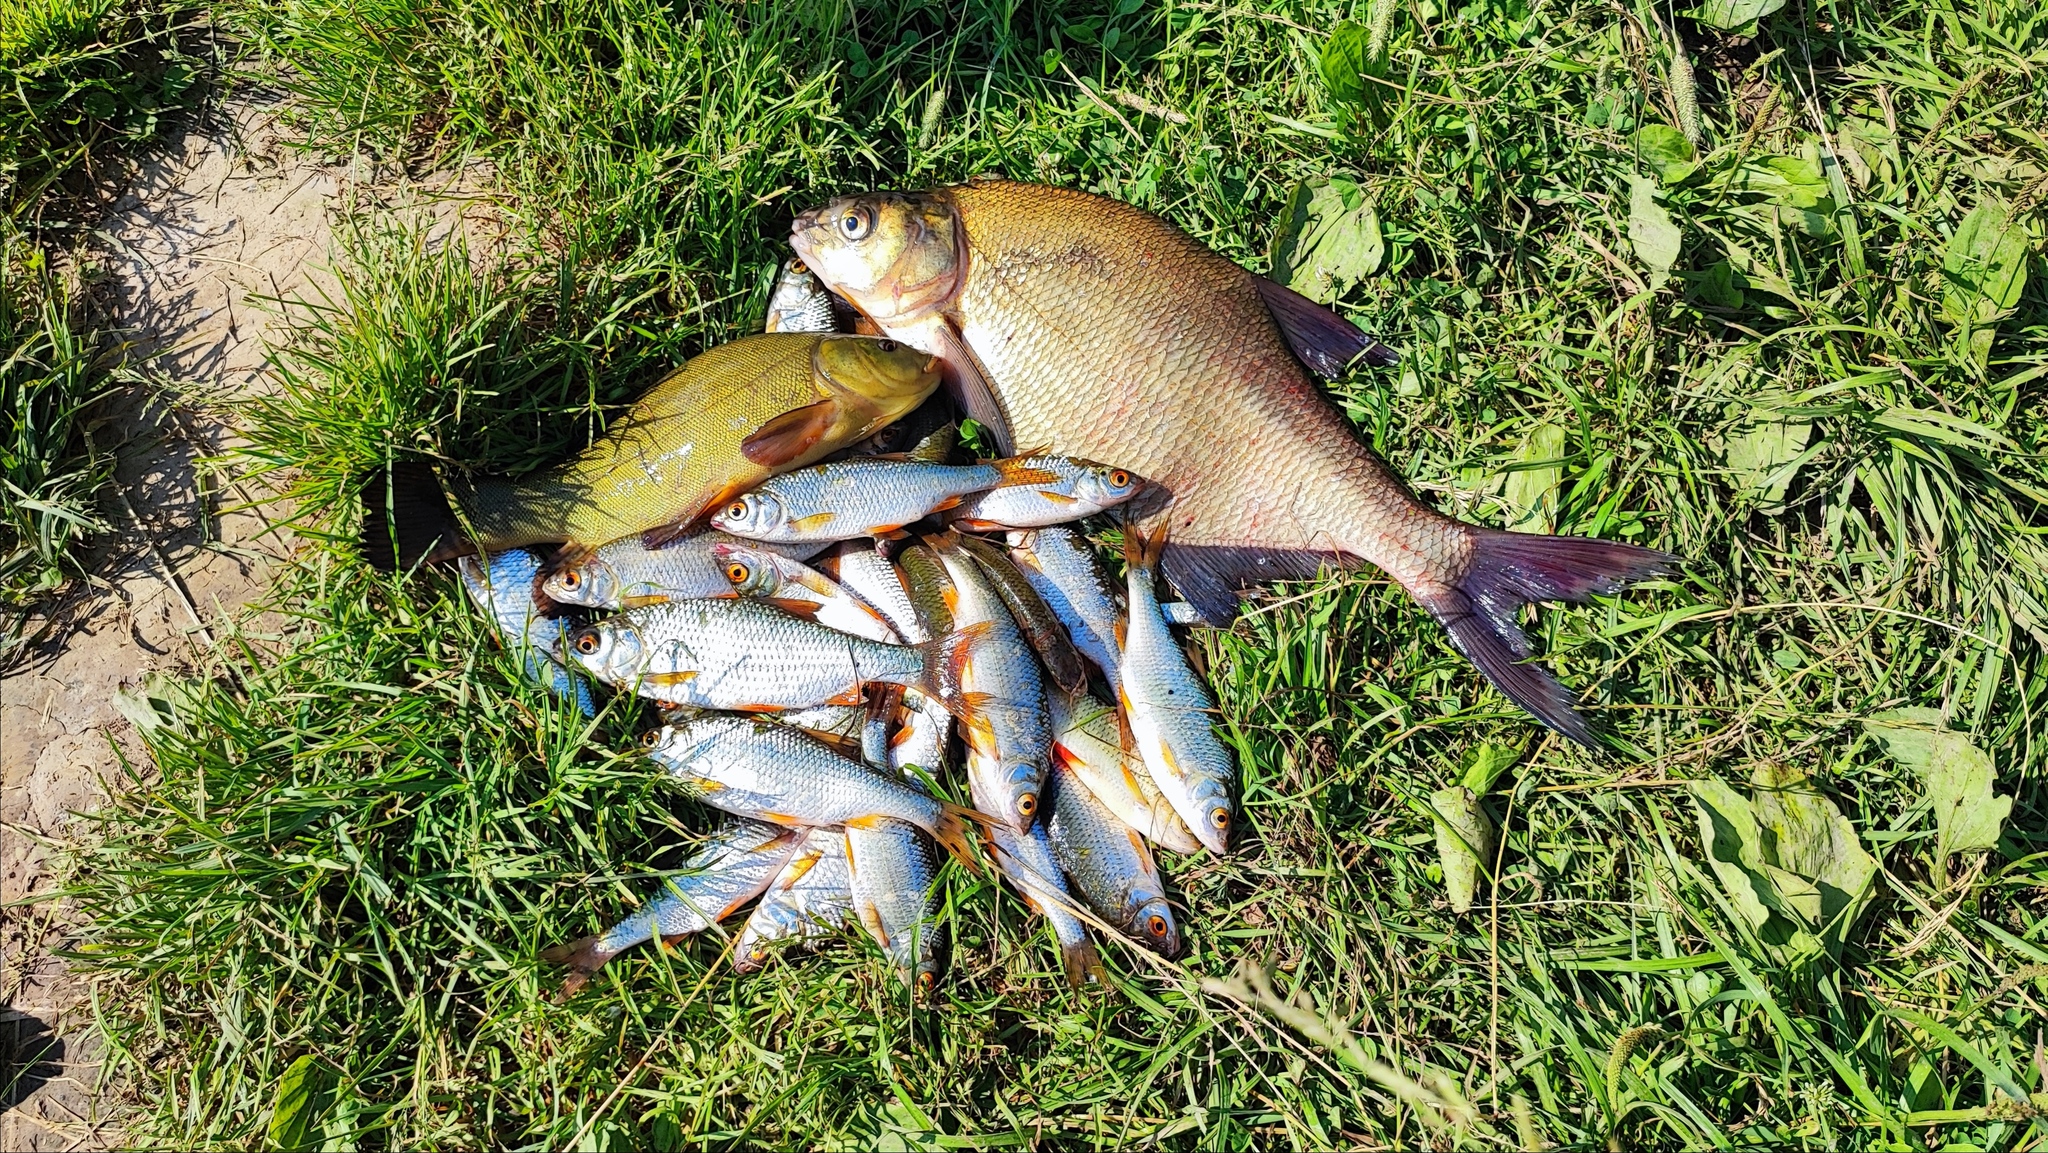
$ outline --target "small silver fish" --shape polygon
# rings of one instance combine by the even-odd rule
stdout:
[[[1035,530],[1008,533],[1007,540],[1021,572],[1067,629],[1076,648],[1102,670],[1113,696],[1118,691],[1120,659],[1116,630],[1123,617],[1122,593],[1104,571],[1086,537],[1069,526],[1052,526]]]
[[[836,830],[811,829],[800,847],[762,894],[760,902],[748,918],[734,947],[734,970],[749,973],[764,965],[779,943],[794,948],[807,948],[821,937],[830,936],[855,919],[846,837]]]
[[[518,657],[527,680],[576,704],[586,718],[596,714],[589,685],[561,663],[561,646],[567,622],[558,617],[543,615],[548,606],[535,598],[534,588],[543,559],[533,550],[513,547],[490,555],[487,559],[475,555],[462,557],[457,563],[462,582],[473,603],[493,620],[506,649]]]
[[[915,824],[972,867],[965,821],[982,815],[935,799],[894,777],[885,776],[795,730],[742,717],[707,716],[649,731],[641,737],[644,752],[704,803],[737,815],[789,826],[870,825],[883,817]]]
[[[665,703],[728,711],[771,712],[829,704],[858,704],[860,686],[873,682],[919,687],[954,708],[960,697],[948,687],[981,638],[967,629],[918,646],[891,645],[852,636],[752,599],[681,600],[626,612],[573,630],[568,637],[569,653],[598,679]]]
[[[572,967],[563,987],[564,995],[573,994],[587,982],[590,975],[623,950],[655,937],[671,940],[707,929],[767,888],[805,839],[805,832],[749,820],[728,818],[667,882],[663,893],[601,934],[544,951],[543,959]]]
[[[631,609],[676,600],[728,596],[733,591],[725,575],[725,564],[711,551],[720,544],[754,544],[711,529],[695,529],[657,547],[648,547],[643,533],[612,541],[563,563],[543,580],[542,591],[554,601],[597,609]],[[803,550],[773,549],[782,555]]]
[[[1025,464],[1053,474],[1054,480],[1039,483],[1006,485],[970,497],[948,515],[954,528],[977,532],[989,532],[1005,529],[1027,529],[1071,522],[1126,503],[1143,490],[1144,480],[1128,470],[1081,459],[1034,453],[1023,458]]]
[[[878,611],[855,593],[813,568],[746,542],[732,542],[713,545],[711,552],[720,561],[732,591],[741,596],[768,601],[841,632],[885,643],[900,643],[899,634]]]
[[[919,461],[869,457],[815,465],[771,478],[751,492],[735,497],[710,517],[711,526],[739,537],[776,543],[829,542],[890,533],[925,516],[954,508],[965,495],[1004,485],[1044,482],[1052,474],[1014,459],[959,466]]]
[[[1157,562],[1164,543],[1164,521],[1160,532],[1147,541],[1133,526],[1125,532],[1128,607],[1121,657],[1121,693],[1123,710],[1152,779],[1198,839],[1214,853],[1226,853],[1235,815],[1232,793],[1236,778],[1235,761],[1214,733],[1211,720],[1216,705],[1162,618],[1154,589]]]
[[[1030,828],[1040,811],[1039,794],[1047,772],[1053,736],[1043,675],[1033,652],[979,564],[973,558],[940,537],[931,541],[953,587],[952,617],[956,627],[986,630],[971,659],[954,664],[965,707],[956,711],[966,745],[1000,767],[1003,785],[995,792],[1000,807],[986,810],[1020,831]]]
[[[832,333],[840,330],[832,296],[800,258],[791,258],[782,265],[770,296],[763,331],[769,333]]]
[[[878,543],[870,540],[850,540],[837,545],[819,562],[822,568],[881,615],[906,643],[920,643],[929,639],[919,622],[905,587],[894,566],[880,551]]]
[[[999,870],[1017,889],[1029,907],[1046,917],[1060,948],[1068,985],[1078,988],[1091,983],[1108,984],[1099,954],[1085,923],[1072,911],[1074,899],[1069,891],[1044,829],[1036,825],[1022,832],[999,823],[984,828]],[[1002,766],[970,749],[968,753],[968,774],[972,800],[985,811],[1002,800]]]
[[[1056,736],[1053,748],[1054,765],[1083,780],[1092,794],[1122,821],[1164,848],[1189,854],[1203,847],[1160,791],[1135,750],[1123,748],[1123,735],[1115,708],[1086,694],[1070,702],[1056,694],[1050,701]]]
[[[937,885],[940,861],[934,846],[917,827],[901,821],[883,820],[864,826],[847,826],[845,837],[850,860],[853,903],[861,923],[895,967],[899,978],[922,994],[931,991],[936,982],[945,935],[939,916],[942,898]]]
[[[1047,832],[1055,857],[1089,906],[1105,920],[1162,955],[1173,958],[1180,951],[1180,938],[1159,871],[1142,837],[1098,800],[1079,777],[1055,765],[1052,785],[1053,801]]]

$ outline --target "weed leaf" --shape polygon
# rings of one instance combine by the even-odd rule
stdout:
[[[1755,796],[1747,799],[1720,780],[1694,781],[1692,792],[1709,861],[1732,905],[1768,945],[1783,947],[1789,962],[1821,945],[1834,953],[1870,899],[1877,865],[1861,845],[1852,824],[1797,771],[1764,764],[1754,774]]]
[[[277,1086],[268,1133],[270,1147],[279,1150],[298,1150],[311,1147],[323,1121],[331,1098],[326,1076],[312,1053],[300,1055],[288,1066]]]
[[[1270,276],[1298,292],[1325,304],[1334,303],[1349,287],[1378,271],[1385,257],[1385,247],[1377,212],[1355,182],[1338,178],[1298,183],[1288,197],[1269,252]]]
[[[1561,461],[1566,454],[1566,431],[1561,426],[1545,422],[1530,432],[1514,454],[1513,463],[1517,467],[1506,475],[1503,497],[1510,507],[1509,531],[1547,534],[1556,531],[1556,491],[1562,479]]]
[[[1454,911],[1461,914],[1468,912],[1474,903],[1479,878],[1494,850],[1494,828],[1473,790],[1461,784],[1438,789],[1430,795],[1437,846],[1449,900]]]
[[[1460,782],[1476,796],[1483,797],[1489,793],[1500,776],[1516,764],[1522,754],[1516,747],[1489,741],[1481,743],[1467,754]]]
[[[1336,101],[1355,106],[1365,106],[1377,96],[1368,89],[1376,87],[1364,78],[1373,64],[1366,55],[1370,32],[1356,21],[1346,20],[1337,26],[1326,41],[1321,56],[1321,73],[1327,90]]]
[[[1724,454],[1724,460],[1738,489],[1756,499],[1761,510],[1771,514],[1782,510],[1784,497],[1799,468],[1812,433],[1812,423],[1808,420],[1783,417],[1760,411],[1755,414],[1751,423],[1728,441]]]
[[[1697,169],[1697,157],[1693,146],[1678,129],[1662,124],[1645,124],[1635,135],[1635,143],[1638,154],[1664,184],[1669,185],[1682,181]]]
[[[1974,208],[1959,225],[1944,254],[1942,272],[1945,285],[1942,307],[1943,318],[1952,324],[1984,325],[2018,304],[2026,282],[2027,245],[2024,229],[2009,220],[2002,204],[1986,203]]]
[[[1697,19],[1710,26],[1726,30],[1739,29],[1783,8],[1786,0],[1708,0],[1697,11]]]
[[[1910,708],[1879,714],[1864,721],[1865,730],[1881,742],[1892,759],[1921,776],[1937,825],[1937,857],[1943,861],[1957,853],[1994,849],[2014,798],[1996,795],[1994,791],[1995,770],[1991,757],[1973,744],[1965,734],[1944,729],[1938,709]]]
[[[1647,177],[1631,176],[1629,182],[1631,191],[1628,235],[1636,254],[1651,271],[1650,286],[1655,289],[1664,283],[1680,252],[1682,233],[1665,208],[1656,202],[1654,195],[1655,183]]]

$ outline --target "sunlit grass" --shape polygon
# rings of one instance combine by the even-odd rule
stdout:
[[[1679,20],[1705,124],[1694,162],[1670,156],[1669,46],[1652,14],[1587,3],[1404,5],[1391,21],[1385,102],[1344,109],[1325,90],[1317,52],[1351,8],[1314,4],[533,6],[234,5],[230,20],[275,60],[316,142],[374,147],[420,164],[486,157],[529,233],[486,271],[372,216],[350,229],[343,295],[307,311],[278,396],[253,413],[252,462],[295,488],[311,527],[350,537],[350,478],[390,455],[523,469],[573,444],[665,366],[752,323],[790,211],[838,190],[1000,173],[1091,188],[1151,207],[1256,269],[1294,180],[1348,174],[1374,197],[1385,259],[1342,303],[1407,353],[1403,368],[1339,382],[1335,399],[1426,498],[1490,524],[1519,515],[1515,465],[1557,469],[1554,524],[1679,552],[1687,574],[1612,603],[1541,612],[1531,633],[1625,752],[1601,759],[1548,738],[1480,679],[1400,590],[1365,575],[1297,589],[1201,646],[1243,765],[1250,834],[1233,857],[1168,860],[1191,950],[1173,966],[1112,946],[1113,994],[1067,993],[1041,927],[993,886],[954,876],[954,961],[935,1004],[913,1007],[864,941],[737,979],[715,938],[623,956],[565,1005],[539,949],[594,931],[649,895],[707,819],[620,754],[640,717],[622,703],[590,723],[526,687],[442,576],[397,585],[317,543],[276,590],[288,633],[222,653],[222,671],[150,738],[162,779],[107,816],[79,877],[108,1030],[141,1090],[135,1130],[171,1144],[245,1145],[266,1135],[285,1068],[312,1053],[326,1140],[390,1145],[981,1144],[1415,1145],[2032,1147],[2046,940],[2039,735],[2044,698],[2043,407],[2048,321],[2040,247],[2043,18],[2015,4],[1965,16],[1915,3],[1769,15],[1753,39]],[[1706,860],[1687,779],[1748,784],[1760,764],[1807,770],[1880,866],[1869,910],[1815,953],[1751,926]],[[1899,705],[1935,706],[1995,759],[1998,792],[2017,799],[1996,850],[1939,863],[1924,784],[1865,737],[1861,719]],[[1426,799],[1489,741],[1516,756],[1485,802],[1503,838],[1471,915],[1449,913]],[[1969,211],[1996,202],[2023,224],[2032,275],[2013,303],[1957,324],[1943,261]],[[1632,174],[1680,232],[1668,272],[1631,240]],[[1561,460],[1517,455],[1541,431]]]

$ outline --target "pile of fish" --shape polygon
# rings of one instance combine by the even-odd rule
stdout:
[[[1554,730],[1589,745],[1595,738],[1564,689],[1537,664],[1515,618],[1524,603],[1604,594],[1673,568],[1669,555],[1598,539],[1516,535],[1458,522],[1423,505],[1357,439],[1310,379],[1394,360],[1391,351],[1324,308],[1243,270],[1155,216],[1101,197],[1041,186],[983,181],[929,192],[845,197],[795,219],[791,260],[770,295],[766,332],[705,351],[657,385],[587,450],[555,469],[520,480],[463,477],[394,461],[365,488],[364,550],[386,567],[451,560],[533,679],[595,714],[591,684],[654,701],[663,721],[639,738],[645,758],[726,819],[659,895],[606,932],[548,953],[570,967],[569,990],[632,944],[704,931],[755,902],[731,946],[742,970],[857,922],[910,984],[931,988],[943,958],[941,853],[978,868],[974,842],[1052,931],[1074,984],[1102,978],[1091,925],[1171,956],[1181,935],[1151,848],[1224,853],[1237,823],[1235,762],[1214,729],[1214,702],[1170,626],[1228,623],[1247,589],[1369,561],[1403,583],[1495,685]],[[1125,573],[1115,580],[1079,520],[1120,531]],[[988,460],[961,451],[948,400],[975,423]],[[1184,599],[1161,600],[1161,577]]]

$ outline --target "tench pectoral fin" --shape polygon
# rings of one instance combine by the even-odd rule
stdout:
[[[1013,437],[1005,411],[983,366],[956,328],[949,321],[936,326],[935,333],[938,353],[943,361],[943,376],[948,389],[967,415],[989,431],[999,455],[1008,456],[1013,452]]]
[[[1368,365],[1383,367],[1398,363],[1399,354],[1328,308],[1263,276],[1251,277],[1273,319],[1298,359],[1319,375],[1331,380],[1340,379],[1361,356]]]
[[[838,400],[829,398],[781,414],[772,418],[742,441],[741,452],[751,463],[769,468],[787,467],[815,448],[841,419],[844,409]]]

